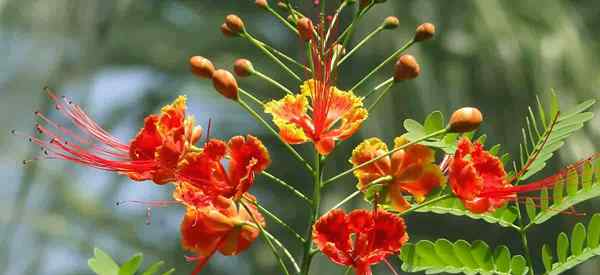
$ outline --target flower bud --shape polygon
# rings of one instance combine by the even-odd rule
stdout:
[[[389,16],[384,19],[383,26],[386,29],[394,29],[398,27],[399,25],[399,20],[397,17],[393,16]]]
[[[411,55],[406,54],[401,56],[396,63],[395,66],[394,81],[400,81],[407,80],[416,78],[420,73],[420,67],[415,58]]]
[[[215,70],[214,66],[211,61],[201,56],[192,56],[189,61],[192,73],[201,78],[211,78]]]
[[[419,42],[431,39],[434,36],[435,32],[435,26],[431,23],[423,23],[416,28],[416,31],[414,39],[417,42]]]
[[[219,69],[214,72],[212,77],[213,83],[214,88],[221,94],[227,98],[237,101],[238,97],[238,85],[236,80],[234,76],[227,70]]]
[[[264,9],[268,8],[268,1],[266,0],[256,0],[255,3],[258,7]]]
[[[308,41],[312,39],[313,37],[313,31],[314,27],[312,22],[309,18],[305,17],[298,19],[297,25],[297,29],[299,33],[300,38],[304,41]]]
[[[220,29],[224,36],[229,37],[234,37],[237,35],[226,25],[228,24],[224,23],[220,26]]]
[[[278,1],[277,4],[278,7],[283,8],[287,8],[287,4],[286,3],[282,1]]]
[[[483,120],[483,116],[481,112],[477,108],[471,107],[464,107],[455,111],[451,116],[449,122],[450,130],[451,132],[460,133],[473,131],[479,127]]]
[[[226,25],[233,33],[238,34],[244,31],[245,26],[244,23],[240,17],[234,14],[226,15],[225,22]]]
[[[249,60],[241,58],[235,61],[233,66],[235,74],[239,77],[245,77],[249,76],[253,74],[254,70],[252,63]]]

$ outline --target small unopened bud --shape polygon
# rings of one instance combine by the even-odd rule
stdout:
[[[203,131],[203,130],[201,126],[197,126],[193,128],[190,139],[191,143],[193,144],[197,143],[200,139],[202,135]]]
[[[399,25],[399,20],[397,17],[393,16],[389,16],[384,19],[383,26],[386,29],[394,29],[398,27]]]
[[[256,0],[255,3],[258,7],[264,9],[268,8],[268,1],[266,0]]]
[[[231,14],[226,16],[225,21],[226,26],[234,33],[237,34],[243,32],[245,27],[243,20],[238,16],[234,14]]]
[[[396,63],[395,66],[394,81],[400,81],[407,80],[416,78],[420,73],[420,67],[415,58],[411,55],[406,54],[401,56]]]
[[[449,123],[449,127],[450,132],[460,133],[469,132],[475,130],[479,127],[483,120],[483,116],[481,112],[477,108],[471,107],[464,107],[455,111],[451,116]]]
[[[192,56],[189,61],[192,73],[201,78],[211,78],[215,70],[214,66],[211,61],[201,56]]]
[[[312,39],[313,37],[313,33],[314,27],[312,22],[309,18],[305,17],[298,19],[297,25],[297,29],[299,33],[300,38],[304,41],[308,41]]]
[[[220,29],[224,36],[229,37],[234,37],[237,35],[226,25],[228,24],[224,23],[220,26]]]
[[[253,65],[252,64],[249,60],[241,58],[242,59],[238,59],[234,62],[234,66],[233,66],[235,74],[239,77],[246,77],[252,75],[254,71]]]
[[[283,1],[278,1],[277,4],[278,7],[283,8],[287,8],[287,4]]]
[[[423,23],[416,28],[416,31],[414,39],[416,42],[425,41],[430,39],[434,37],[435,31],[435,26],[431,23]]]
[[[238,97],[238,85],[236,80],[234,76],[227,70],[219,69],[214,72],[212,77],[213,83],[214,88],[221,94],[227,98],[237,101]]]

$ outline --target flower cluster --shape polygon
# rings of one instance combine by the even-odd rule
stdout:
[[[221,140],[208,138],[200,147],[196,146],[202,135],[202,128],[194,125],[194,117],[186,115],[186,96],[180,96],[172,103],[162,108],[160,113],[147,116],[144,120],[144,125],[129,143],[123,143],[103,129],[86,114],[80,106],[65,98],[61,99],[51,92],[47,92],[58,110],[69,119],[80,131],[71,130],[51,120],[39,111],[35,113],[46,125],[39,124],[35,127],[43,137],[28,137],[31,141],[39,145],[44,149],[45,157],[49,159],[61,159],[82,165],[115,172],[125,175],[136,181],[151,181],[158,185],[172,183],[175,187],[173,194],[174,200],[186,207],[186,213],[181,225],[182,247],[198,255],[190,258],[198,261],[195,273],[199,272],[211,255],[218,251],[225,255],[235,255],[245,250],[257,238],[260,227],[265,227],[265,221],[254,205],[257,201],[248,191],[253,184],[255,175],[265,170],[271,161],[268,151],[259,139],[251,135],[233,137],[227,142]],[[227,167],[223,164],[228,160]]]

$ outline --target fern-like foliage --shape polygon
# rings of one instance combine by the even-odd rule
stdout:
[[[422,124],[415,120],[411,119],[406,119],[403,124],[404,128],[408,132],[402,136],[411,141],[412,140],[419,139],[424,136],[441,130],[446,127],[446,121],[443,114],[439,111],[434,111],[427,116],[423,124]],[[448,134],[436,136],[420,143],[431,147],[438,148],[448,154],[452,154],[456,151],[456,146],[459,134],[452,133]]]
[[[426,240],[419,241],[415,244],[409,243],[404,246],[401,251],[400,258],[403,263],[402,270],[406,272],[419,272],[423,271],[427,274],[445,273],[488,274],[522,275],[527,273],[528,270],[525,258],[519,255],[515,256],[511,256],[509,249],[505,246],[500,246],[493,250],[483,241],[476,241],[472,243],[463,240],[459,240],[453,243],[445,239],[439,239],[434,242]]]
[[[466,209],[458,198],[449,198],[421,207],[415,211],[424,213],[428,212],[438,214],[449,214],[457,216],[462,216],[474,219],[482,220],[489,223],[498,224],[504,227],[510,227],[517,230],[520,229],[514,224],[518,217],[518,210],[512,205],[508,205],[498,209],[492,213],[480,214],[474,214]]]
[[[540,193],[539,210],[534,201],[530,198],[526,200],[526,211],[530,220],[528,227],[534,224],[541,224],[554,216],[563,212],[581,202],[600,196],[600,158],[594,157],[581,161],[555,175],[540,181],[557,181],[552,188],[552,195],[550,195],[548,189],[543,189]]]
[[[537,99],[537,117],[530,106],[528,110],[528,115],[525,121],[526,125],[521,132],[522,142],[520,145],[520,154],[519,164],[514,163],[515,169],[515,180],[526,180],[541,170],[546,166],[546,161],[551,158],[556,151],[564,145],[564,140],[576,131],[582,128],[585,123],[593,118],[593,113],[586,111],[595,103],[594,99],[583,102],[567,112],[560,111],[557,96],[552,91],[551,96],[551,102],[548,113],[545,109],[538,96]]]
[[[565,232],[558,234],[556,245],[556,260],[552,250],[549,245],[542,246],[542,258],[547,275],[557,275],[578,265],[595,256],[600,255],[600,214],[595,214],[590,221],[586,230],[585,226],[580,223],[576,224],[572,231],[570,240]]]
[[[146,270],[141,273],[138,273],[139,270],[143,261],[143,253],[138,253],[133,256],[122,265],[120,266],[106,253],[100,249],[96,248],[94,250],[94,256],[88,260],[88,265],[95,274],[100,275],[133,275],[137,274],[146,275],[153,275],[158,274],[159,271],[164,264],[165,263],[161,261],[151,264]],[[175,270],[173,268],[161,274],[164,275],[169,275],[174,274]]]

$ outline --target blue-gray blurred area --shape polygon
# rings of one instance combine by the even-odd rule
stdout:
[[[122,176],[52,160],[35,161],[23,166],[22,160],[38,158],[41,151],[24,137],[10,134],[11,128],[32,135],[36,120],[32,112],[40,109],[58,122],[67,122],[53,107],[42,88],[46,86],[82,105],[95,120],[124,141],[129,140],[139,128],[145,115],[155,112],[180,94],[188,95],[189,110],[204,127],[212,119],[211,136],[221,138],[248,133],[260,136],[269,148],[274,161],[269,170],[308,194],[311,187],[310,178],[279,143],[237,105],[219,96],[208,81],[198,79],[189,73],[187,62],[191,55],[207,56],[219,67],[229,68],[236,58],[245,57],[253,61],[255,67],[291,87],[299,85],[244,40],[223,37],[218,28],[227,13],[240,13],[251,33],[303,61],[301,43],[277,21],[248,0],[101,0],[0,0],[0,129],[0,164],[0,274],[91,274],[85,263],[95,247],[100,247],[122,262],[136,251],[145,253],[147,263],[161,259],[178,270],[177,274],[188,274],[192,268],[179,244],[179,225],[184,209],[176,206],[152,209],[148,226],[146,206],[136,204],[116,206],[116,202],[130,200],[169,200],[171,187],[131,181]],[[419,60],[423,72],[417,80],[398,85],[364,125],[360,133],[339,147],[329,160],[326,169],[327,176],[348,168],[347,160],[352,148],[365,137],[378,136],[390,142],[403,132],[402,121],[407,118],[422,120],[431,111],[440,110],[447,114],[460,106],[479,106],[487,118],[481,132],[488,133],[488,143],[502,143],[510,153],[516,154],[528,105],[534,103],[536,93],[546,100],[550,88],[558,91],[561,105],[566,108],[589,98],[600,98],[600,3],[594,0],[580,1],[410,1],[390,0],[372,10],[359,27],[354,42],[380,24],[385,16],[394,15],[400,17],[400,28],[379,34],[340,69],[341,88],[347,88],[411,37],[416,25],[427,20],[436,24],[437,32],[435,40],[413,46],[409,51]],[[507,243],[515,254],[520,252],[519,238],[515,231],[460,217],[417,214],[406,219],[412,240],[441,238],[474,240],[482,239],[494,246]],[[274,258],[261,240],[239,257],[214,256],[203,274],[279,274]],[[267,179],[259,176],[252,190],[261,202],[301,232],[305,231],[308,208]],[[591,154],[600,148],[600,119],[598,115],[562,148],[543,174],[548,175],[562,166]],[[530,243],[538,270],[542,270],[539,254],[541,244],[551,242],[560,231],[569,231],[576,222],[587,222],[589,216],[560,215],[544,225],[532,230]],[[323,211],[355,190],[355,180],[350,176],[325,189]],[[240,85],[262,99],[282,96],[278,90],[257,79],[240,79]],[[318,255],[312,274],[343,274],[343,269]],[[291,236],[276,225],[268,228],[298,255],[300,247]],[[596,259],[578,267],[568,274],[596,274],[600,272],[600,261]],[[578,212],[591,213],[600,210],[600,200],[580,204]],[[390,76],[393,69],[389,66],[366,86],[371,87]],[[306,1],[296,0],[308,14],[315,14]],[[366,207],[360,199],[355,199],[347,208]],[[310,146],[297,146],[301,153],[310,156]],[[387,274],[387,270],[377,267],[375,274]]]

